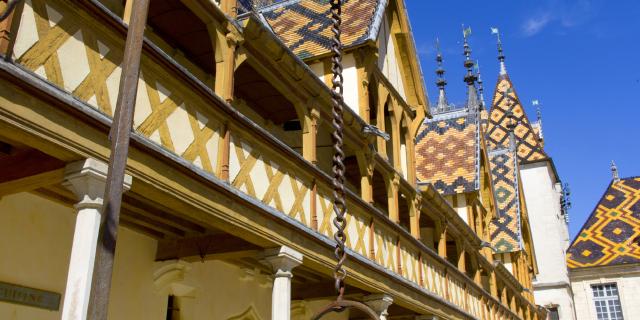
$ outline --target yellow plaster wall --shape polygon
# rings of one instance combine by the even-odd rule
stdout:
[[[378,62],[378,66],[382,72],[402,97],[406,99],[406,96],[401,71],[397,59],[394,40],[391,36],[390,24],[387,17],[384,18],[378,36],[379,55]]]
[[[153,281],[153,273],[155,269],[155,256],[157,242],[153,239],[125,228],[121,227],[118,234],[118,240],[110,298],[109,319],[118,320],[133,319],[165,319],[167,297],[156,293]]]
[[[28,193],[15,194],[0,199],[0,277],[0,281],[64,294],[75,221],[75,214],[73,209]],[[271,279],[269,275],[247,277],[243,269],[219,261],[195,262],[187,276],[191,283],[196,283],[195,298],[183,298],[181,302],[185,310],[185,319],[227,319],[242,313],[252,305],[262,319],[269,319],[271,311]],[[159,293],[154,285],[153,275],[158,265],[155,261],[156,240],[121,226],[119,231],[110,301],[109,318],[114,320],[165,319],[167,296]],[[64,296],[59,311],[52,311],[0,302],[0,320],[51,320],[60,319]]]
[[[208,319],[228,319],[240,315],[252,306],[261,319],[271,319],[271,288],[272,280],[269,275],[261,274],[249,275],[241,268],[219,261],[207,261],[203,262],[195,262],[191,264],[192,269],[185,275],[185,282],[194,285],[196,289],[192,297],[181,298],[181,315],[183,320]]]
[[[4,197],[0,202],[0,281],[60,293],[62,298],[59,311],[51,311],[30,307],[0,302],[0,319],[5,320],[60,319],[75,224],[75,214],[73,209],[28,193],[22,193]],[[153,272],[156,241],[126,228],[120,228],[111,294],[110,319],[163,319],[166,306],[166,297],[155,294],[153,284]]]
[[[344,88],[344,101],[348,107],[352,109],[357,115],[364,116],[360,113],[359,100],[359,91],[361,86],[358,83],[358,79],[356,63],[355,58],[353,54],[345,54],[342,61],[343,66]]]
[[[72,209],[60,205],[36,196],[26,193],[22,193],[3,197],[0,201],[0,281],[38,289],[56,292],[62,295],[65,289],[68,265],[75,221],[75,216]],[[48,320],[61,319],[62,300],[59,311],[51,311],[4,302],[0,302],[0,319],[7,320],[14,320],[29,319]]]

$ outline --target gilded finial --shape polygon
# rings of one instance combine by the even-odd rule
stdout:
[[[615,182],[619,182],[620,180],[619,174],[617,166],[613,160],[611,162],[611,170],[614,183]]]

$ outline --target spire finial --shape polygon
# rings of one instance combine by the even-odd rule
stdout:
[[[472,32],[470,27],[465,28],[462,24],[463,31],[464,43],[464,53],[465,57],[464,66],[467,70],[467,74],[464,79],[468,85],[473,85],[477,79],[473,72],[474,62],[471,58],[471,49],[469,44],[468,39]]]
[[[471,50],[468,39],[471,34],[471,28],[462,25],[463,30],[464,46],[463,44],[465,60],[464,67],[468,70],[463,80],[467,83],[468,89],[467,105],[466,107],[468,111],[477,111],[480,107],[476,91],[475,84],[477,77],[473,70],[475,63],[471,58]]]
[[[538,136],[541,142],[544,139],[543,136],[542,116],[540,100],[536,99],[534,100],[532,100],[532,106],[536,107],[537,123],[536,123],[538,130]]]
[[[478,87],[478,91],[480,98],[480,110],[484,109],[485,105],[484,94],[483,96],[484,91],[483,82],[481,75],[479,62],[477,59],[475,68],[476,68],[477,79]]]
[[[614,161],[612,159],[611,164],[611,170],[614,182],[619,182],[620,180],[618,169]]]
[[[503,51],[503,50],[500,33],[498,28],[494,27],[491,27],[491,33],[496,35],[497,37],[498,61],[499,59],[500,65],[500,75],[505,75],[507,74],[505,62],[505,57]]]
[[[448,110],[448,103],[445,92],[445,87],[447,83],[444,77],[445,71],[443,67],[443,57],[440,48],[440,43],[439,38],[436,38],[436,49],[437,51],[436,60],[438,67],[436,70],[436,73],[438,77],[436,83],[439,89],[439,95],[437,107],[437,112],[442,112]]]

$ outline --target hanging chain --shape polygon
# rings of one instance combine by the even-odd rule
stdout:
[[[342,299],[344,292],[344,280],[346,276],[346,272],[343,266],[346,259],[345,245],[346,237],[345,232],[346,224],[345,215],[346,209],[344,183],[345,166],[343,162],[344,158],[343,143],[343,105],[342,44],[340,39],[341,33],[341,0],[330,0],[331,9],[332,31],[333,35],[331,49],[333,54],[332,59],[332,73],[333,73],[331,94],[333,107],[333,125],[334,131],[332,135],[334,145],[333,168],[333,172],[334,176],[333,181],[333,200],[335,216],[333,223],[337,229],[334,236],[336,242],[335,255],[338,261],[334,270],[335,287],[338,294],[338,299]]]
[[[344,104],[343,97],[342,53],[341,32],[341,18],[342,0],[329,0],[333,35],[331,47],[332,54],[332,86],[331,90],[333,109],[333,119],[332,123],[334,130],[332,135],[334,151],[333,162],[333,198],[335,217],[332,223],[337,229],[333,236],[336,242],[335,255],[338,260],[334,270],[335,288],[337,292],[336,300],[318,312],[311,320],[317,320],[330,313],[343,311],[352,308],[363,312],[369,319],[379,320],[377,313],[361,302],[344,300],[345,287],[344,280],[347,274],[344,265],[347,258],[345,247],[346,237],[345,233],[346,223],[345,215],[346,211],[344,182],[345,166],[343,162],[344,158],[343,141],[343,108]]]

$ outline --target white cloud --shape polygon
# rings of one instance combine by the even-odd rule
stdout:
[[[563,29],[573,28],[584,24],[590,21],[597,15],[598,9],[602,4],[602,0],[548,0],[542,8],[523,22],[521,29],[524,36],[533,36],[544,30],[547,27],[552,24],[559,26]],[[555,32],[564,33],[564,30],[557,30]]]
[[[551,13],[548,12],[532,17],[526,20],[522,27],[523,31],[526,36],[532,36],[538,33],[544,29],[553,19]]]

